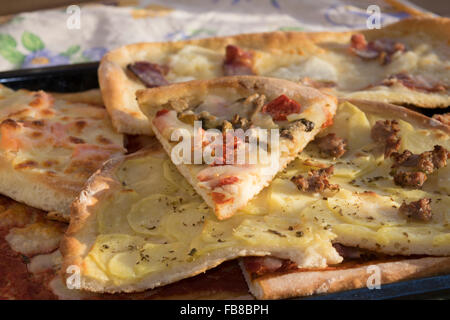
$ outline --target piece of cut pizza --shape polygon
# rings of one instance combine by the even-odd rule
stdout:
[[[116,133],[113,129],[106,110],[95,106],[56,99],[51,95],[42,91],[32,92],[23,90],[13,91],[1,85],[0,93],[0,193],[37,208],[52,212],[53,216],[65,220],[69,220],[70,205],[90,175],[98,169],[105,160],[124,152],[122,134]]]
[[[344,257],[344,261],[337,265],[322,269],[299,269],[290,261],[269,257],[251,257],[241,258],[239,263],[251,293],[255,298],[264,300],[283,299],[316,295],[325,295],[337,292],[365,288],[382,289],[385,284],[446,274],[450,273],[450,257],[403,257],[377,256],[376,254],[355,248],[345,248],[353,255],[349,257]],[[399,292],[404,296],[408,296],[408,292]],[[328,299],[333,299],[333,297],[324,297]]]
[[[273,210],[266,214],[253,205],[225,220],[218,220],[213,211],[194,190],[179,172],[159,143],[155,143],[147,149],[108,161],[103,168],[91,177],[73,206],[72,219],[61,245],[63,260],[62,274],[70,281],[74,266],[79,267],[81,279],[80,288],[84,290],[109,293],[142,291],[195,276],[224,262],[242,256],[263,256],[270,255],[293,261],[299,266],[305,268],[316,268],[338,263],[342,260],[331,243],[333,233],[299,216],[286,216],[282,210]],[[263,191],[257,197],[263,201],[270,195]]]
[[[322,93],[315,89],[284,80],[251,76],[234,76],[210,80],[196,81],[150,89],[136,93],[142,110],[151,121],[152,128],[160,142],[182,174],[215,212],[219,219],[229,218],[271,182],[274,176],[296,157],[315,135],[331,124],[336,108],[336,98]]]
[[[65,223],[48,220],[46,212],[33,208],[0,195],[0,273],[2,277],[0,281],[0,300],[51,300],[55,299],[66,300],[98,300],[102,299],[106,300],[183,299],[231,299],[252,298],[248,293],[247,285],[240,271],[237,261],[230,261],[204,274],[164,287],[137,293],[121,294],[114,295],[88,292],[73,288],[69,289],[60,274],[62,258],[59,248],[60,241],[67,227]]]
[[[446,40],[450,35],[450,18],[408,18],[380,29],[340,32],[279,32],[241,35],[174,42],[133,44],[115,49],[104,56],[99,67],[99,80],[103,99],[117,131],[133,134],[152,134],[146,116],[141,112],[135,98],[135,92],[140,89],[164,86],[175,83],[198,79],[207,79],[233,75],[255,75],[279,78],[302,83],[339,96],[400,104],[411,104],[426,108],[446,107],[450,104],[449,91],[449,45]]]
[[[269,206],[256,199],[252,203],[255,207],[267,210],[282,210],[287,216],[294,214],[304,217],[305,221],[312,219],[324,228],[337,235],[332,244],[343,258],[342,263],[312,270],[299,268],[294,262],[271,257],[254,257],[242,259],[241,266],[253,295],[260,299],[272,299],[333,292],[364,287],[373,283],[374,270],[379,270],[379,284],[450,272],[449,258],[450,254],[450,166],[448,162],[450,146],[450,128],[435,120],[401,107],[380,103],[354,100],[339,105],[333,124],[317,136],[305,149],[296,160],[274,179],[267,191],[272,199]]]

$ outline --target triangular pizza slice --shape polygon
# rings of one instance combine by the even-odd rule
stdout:
[[[202,81],[196,81],[151,89],[137,93],[142,111],[151,119],[151,125],[156,136],[180,171],[213,210],[220,220],[231,216],[270,183],[274,176],[296,157],[301,150],[324,128],[331,125],[336,108],[336,98],[322,93],[315,89],[284,80],[249,76],[234,76]]]

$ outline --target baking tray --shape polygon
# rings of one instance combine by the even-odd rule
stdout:
[[[42,68],[26,69],[0,72],[0,83],[14,89],[43,90],[53,92],[77,92],[91,89],[98,88],[98,79],[97,74],[98,62],[59,66]],[[321,300],[325,299],[348,300],[360,300],[371,299],[375,300],[396,299],[450,299],[450,275],[445,275],[423,278],[382,285],[380,289],[374,289],[370,290],[366,288],[308,297],[297,298],[303,300]],[[442,109],[422,110],[426,115],[430,116],[434,113],[448,112],[448,108]]]

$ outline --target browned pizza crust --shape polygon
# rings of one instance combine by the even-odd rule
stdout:
[[[370,278],[374,273],[373,266],[379,267],[381,285],[399,281],[443,274],[450,272],[450,257],[424,257],[426,258],[406,259],[394,261],[372,261],[364,264],[351,266],[347,268],[344,266],[338,266],[322,270],[303,270],[268,274],[256,277],[248,273],[242,260],[241,259],[240,265],[245,277],[251,293],[258,299],[278,299],[329,293],[366,287],[368,280],[371,285],[372,278]]]
[[[135,100],[135,92],[146,87],[139,80],[126,69],[127,65],[133,62],[144,60],[162,64],[170,56],[188,45],[193,45],[210,49],[219,52],[224,52],[226,46],[232,44],[250,50],[259,50],[273,55],[292,54],[306,57],[313,56],[332,51],[338,54],[348,54],[348,46],[352,35],[356,33],[363,33],[368,40],[383,38],[390,38],[401,39],[408,35],[420,35],[415,42],[419,44],[423,37],[432,42],[434,47],[446,46],[442,39],[448,39],[450,35],[450,19],[444,18],[417,17],[409,19],[405,19],[397,23],[379,29],[345,32],[281,32],[235,35],[237,36],[212,38],[174,42],[148,43],[139,43],[126,46],[113,50],[103,57],[98,71],[101,90],[106,107],[112,118],[113,124],[118,131],[133,134],[152,134],[147,119],[140,111]],[[355,91],[355,98],[367,99],[400,104],[407,103],[429,108],[446,107],[449,103],[448,93],[431,93],[411,90],[400,85],[393,87],[377,86],[373,89],[360,88]],[[349,96],[353,97],[353,93],[342,91],[340,96]],[[339,73],[346,73],[346,70],[340,70]]]

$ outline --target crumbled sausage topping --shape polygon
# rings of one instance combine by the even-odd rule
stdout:
[[[291,181],[296,185],[299,190],[309,192],[323,192],[326,188],[333,191],[339,189],[339,186],[336,184],[330,184],[328,179],[333,173],[334,169],[333,165],[329,167],[317,170],[313,170],[309,171],[307,177],[303,177],[302,175],[298,175],[291,178]]]
[[[327,135],[322,137],[317,137],[314,141],[318,147],[320,152],[329,156],[336,158],[340,158],[346,151],[347,142],[342,138],[338,137],[335,133],[331,133]]]
[[[432,219],[431,204],[431,199],[427,198],[423,198],[419,200],[409,203],[403,202],[399,209],[400,213],[410,218],[422,221],[429,221]]]
[[[371,131],[371,135],[372,139],[376,142],[383,143],[385,146],[384,154],[386,158],[390,156],[393,153],[399,150],[401,138],[398,135],[400,128],[398,122],[395,120],[378,120],[373,127]]]

